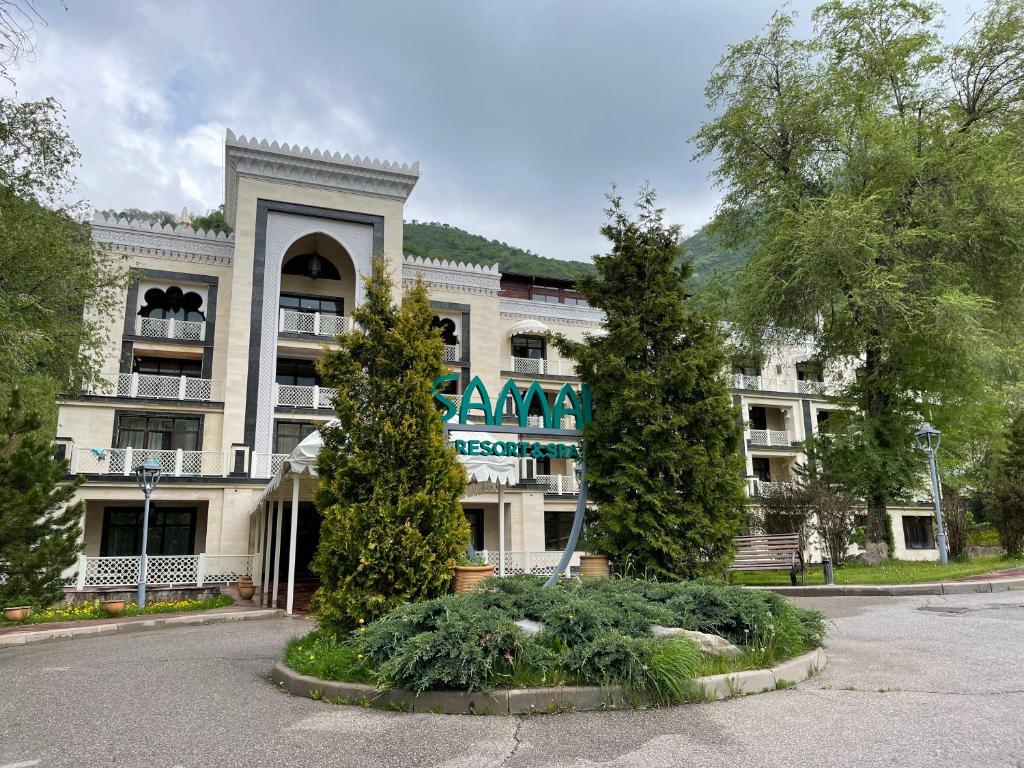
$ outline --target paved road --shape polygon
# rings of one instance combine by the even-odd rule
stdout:
[[[797,688],[722,702],[645,711],[578,713],[527,718],[420,715],[381,712],[294,698],[270,686],[266,677],[285,640],[308,629],[306,621],[285,619],[177,629],[0,650],[0,768],[39,766],[354,766],[434,766],[480,768],[491,766],[666,766],[972,766],[1024,767],[1024,592],[984,595],[907,598],[823,598],[797,601],[826,611],[834,619],[827,671]]]

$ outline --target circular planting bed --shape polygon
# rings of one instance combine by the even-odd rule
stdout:
[[[421,712],[500,714],[652,706],[718,699],[786,687],[812,675],[826,663],[820,648],[826,628],[821,614],[798,608],[780,595],[701,581],[668,584],[626,579],[564,582],[548,590],[536,576],[488,580],[480,590],[402,606],[380,620],[362,624],[350,633],[331,634],[321,629],[291,642],[273,673],[274,682],[291,693],[334,702]]]

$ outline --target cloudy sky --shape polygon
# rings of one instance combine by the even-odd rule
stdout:
[[[98,0],[37,0],[48,25],[38,29],[36,55],[15,73],[19,99],[55,95],[66,107],[71,132],[82,153],[78,193],[94,206],[205,210],[223,202],[223,131],[406,162],[421,161],[423,175],[407,207],[407,219],[440,220],[556,258],[585,259],[604,248],[599,233],[603,195],[614,181],[627,194],[649,179],[672,218],[691,232],[711,216],[718,196],[708,181],[709,165],[694,162],[688,139],[707,117],[703,95],[705,81],[727,45],[757,33],[778,3],[768,0],[632,0],[625,2],[514,0],[388,0],[301,2],[125,2]],[[950,26],[963,22],[965,9],[951,7]],[[812,2],[793,1],[805,24]]]

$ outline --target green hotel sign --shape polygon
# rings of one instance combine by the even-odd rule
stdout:
[[[441,391],[444,386],[460,377],[458,373],[451,373],[438,377],[433,384],[434,399],[446,409],[441,418],[445,423],[468,424],[471,417],[475,423],[490,426],[515,426],[534,429],[561,430],[564,417],[574,417],[577,432],[591,420],[591,405],[589,388],[584,384],[578,392],[568,383],[563,385],[551,404],[539,382],[533,381],[523,390],[513,379],[506,380],[493,400],[479,376],[472,378],[458,403]],[[463,455],[532,457],[537,458],[580,458],[576,445],[522,441],[454,440],[456,452]],[[528,423],[530,411],[541,417],[542,426],[538,427]],[[506,406],[511,401],[514,405],[514,416],[506,415]]]

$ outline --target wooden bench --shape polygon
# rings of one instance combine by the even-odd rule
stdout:
[[[737,548],[735,558],[728,570],[737,571],[789,570],[792,585],[796,585],[798,570],[803,584],[806,569],[800,543],[800,535],[795,533],[791,534],[742,536],[734,538]]]

